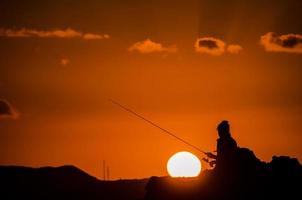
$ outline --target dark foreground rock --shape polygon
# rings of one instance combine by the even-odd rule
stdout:
[[[162,178],[158,177],[151,177],[146,187],[147,191],[145,197],[146,200],[158,200],[162,199],[167,200],[181,200],[179,199],[188,200],[194,199],[211,200],[224,200],[228,199],[237,200],[280,199],[301,199],[302,195],[302,167],[297,159],[285,156],[275,157],[275,155],[270,163],[256,162],[256,164],[250,163],[246,160],[234,171],[225,171],[209,170],[204,172],[197,178],[174,178],[166,177]]]

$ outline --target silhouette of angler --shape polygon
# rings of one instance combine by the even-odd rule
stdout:
[[[227,170],[232,170],[238,148],[237,143],[232,137],[230,131],[230,126],[228,122],[229,121],[223,120],[217,127],[217,129],[219,137],[217,140],[217,155],[215,155],[211,153],[207,153],[208,158],[212,159],[213,160],[209,163],[216,163],[215,170],[222,170],[220,169]]]
[[[217,171],[219,168],[223,168],[226,170],[232,170],[232,169],[234,162],[235,156],[236,158],[237,145],[236,141],[233,139],[230,133],[230,127],[228,121],[223,120],[218,126],[217,129],[219,137],[217,140],[217,156],[216,163]]]

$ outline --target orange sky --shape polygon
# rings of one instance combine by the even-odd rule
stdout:
[[[272,155],[289,155],[302,159],[301,131],[300,127],[302,110],[301,63],[302,41],[301,2],[297,0],[283,1],[244,1],[234,0],[219,4],[209,0],[171,1],[130,1],[126,3],[122,0],[104,1],[65,1],[22,2],[2,1],[0,7],[0,100],[9,106],[13,114],[0,109],[0,164],[36,166],[73,164],[95,176],[101,177],[103,159],[109,164],[111,178],[137,178],[166,175],[166,163],[170,156],[179,151],[190,151],[200,156],[197,152],[108,102],[106,98],[112,98],[126,105],[199,147],[205,150],[214,150],[216,145],[216,124],[223,119],[230,120],[232,133],[239,145],[253,149],[259,158],[269,162]]]

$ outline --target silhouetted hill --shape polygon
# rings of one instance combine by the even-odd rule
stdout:
[[[16,166],[0,166],[0,199],[54,199],[112,199],[142,199],[144,196],[147,179],[137,180],[101,181],[96,178],[73,166],[51,167],[32,168]]]
[[[87,200],[102,199],[112,199],[116,200],[120,199],[129,200],[141,199],[152,200],[191,200],[195,199],[210,200],[223,200],[227,199],[238,200],[273,199],[301,199],[302,179],[302,167],[297,159],[285,156],[273,157],[272,161],[268,163],[262,162],[251,155],[251,160],[245,158],[243,163],[238,161],[238,167],[235,172],[209,170],[203,171],[199,177],[193,178],[150,177],[150,179],[134,180],[101,181],[96,178],[73,166],[49,167],[34,168],[15,166],[0,166],[0,199],[29,199],[33,200],[37,199],[42,200],[49,199],[53,200],[60,199],[83,199]]]

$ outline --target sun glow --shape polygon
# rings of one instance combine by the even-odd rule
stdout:
[[[194,177],[198,176],[201,170],[201,163],[199,159],[194,155],[192,153],[183,151],[184,152],[179,152],[175,154],[171,157],[170,158],[167,163],[167,168],[168,172],[171,177]]]

